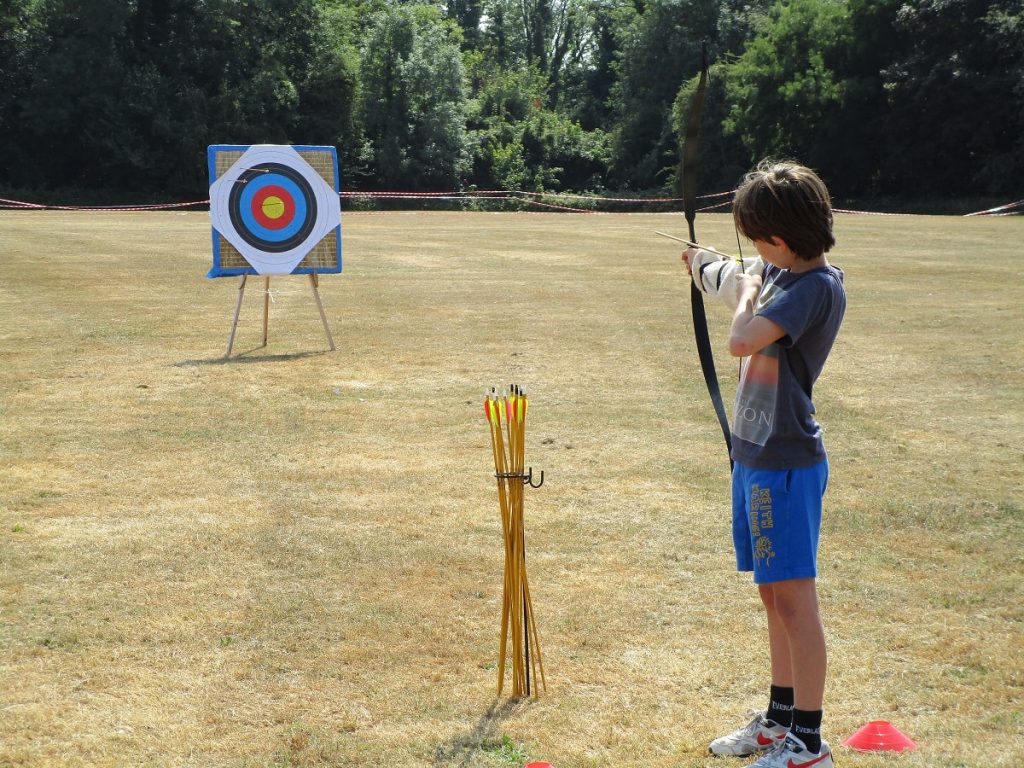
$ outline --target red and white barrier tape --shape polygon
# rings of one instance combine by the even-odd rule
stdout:
[[[469,199],[479,197],[487,199],[502,198],[551,198],[585,200],[604,202],[652,203],[661,202],[681,202],[682,198],[674,197],[616,197],[554,192],[535,192],[519,190],[475,190],[463,192],[401,192],[397,191],[369,192],[339,192],[341,198],[375,199]],[[732,195],[733,191],[700,195],[698,199],[707,199]]]
[[[854,215],[883,216],[895,216],[918,215],[918,214],[889,213],[883,212],[861,211],[833,208],[833,212],[836,213]]]
[[[366,192],[345,191],[339,193],[340,199],[421,200],[453,201],[458,200],[520,200],[526,204],[565,212],[596,213],[600,211],[546,202],[542,200],[568,200],[591,201],[595,203],[679,203],[683,199],[675,197],[609,197],[572,193],[544,192],[533,192],[521,190],[475,190],[463,192],[454,191],[440,192],[402,192],[398,191]],[[159,211],[209,205],[209,200],[173,203],[114,206],[84,206],[44,204],[0,198],[0,210],[45,210],[95,212],[128,212]],[[964,216],[980,216],[1003,216],[1024,214],[1024,199]],[[698,209],[703,212],[731,206],[733,190],[698,196],[703,200],[728,197],[729,199]],[[889,216],[917,215],[866,211],[859,211],[835,208],[834,213],[856,215]]]
[[[176,203],[132,205],[128,206],[77,206],[40,204],[0,198],[0,208],[23,210],[49,210],[103,212],[120,212],[155,211],[209,204],[209,200]]]
[[[1024,207],[1024,199],[993,208],[972,213],[966,214],[967,217],[976,216],[999,216],[1014,215],[1024,213],[1024,211],[1015,211],[1010,209]]]
[[[474,190],[462,192],[456,191],[434,192],[372,191],[367,192],[345,191],[339,193],[340,199],[406,199],[461,200],[478,198],[483,199],[546,199],[589,200],[597,202],[634,203],[668,203],[681,202],[681,198],[671,197],[612,197],[571,193],[547,192],[535,192],[519,190]],[[203,200],[178,203],[94,206],[46,204],[0,198],[0,208],[30,210],[93,211],[138,211],[159,210],[208,205],[210,200]],[[732,191],[701,195],[699,199],[709,199],[731,195]],[[566,209],[587,212],[586,209]]]

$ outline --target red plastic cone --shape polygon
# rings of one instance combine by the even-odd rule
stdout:
[[[875,751],[895,751],[899,752],[916,748],[916,743],[907,737],[888,721],[876,720],[868,723],[843,742],[843,746],[862,752]]]

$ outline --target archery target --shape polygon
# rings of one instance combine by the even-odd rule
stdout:
[[[340,206],[337,193],[292,146],[254,145],[246,150],[227,171],[218,177],[210,187],[210,212],[213,228],[229,242],[258,274],[290,274],[309,252],[327,235],[340,227]]]

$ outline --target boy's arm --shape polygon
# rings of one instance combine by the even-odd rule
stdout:
[[[729,338],[729,350],[732,355],[738,357],[745,357],[757,352],[786,335],[786,331],[772,320],[754,313],[754,307],[762,286],[762,281],[760,275],[739,275],[736,279],[734,298],[736,302]]]
[[[693,277],[695,285],[705,294],[717,296],[733,311],[737,306],[736,281],[740,274],[739,263],[698,247],[687,249],[682,257]],[[762,275],[764,268],[763,260],[758,256],[743,260],[743,273],[750,275]]]

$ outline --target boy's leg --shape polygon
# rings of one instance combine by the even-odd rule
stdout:
[[[815,579],[817,571],[817,553],[821,519],[821,505],[828,478],[827,461],[815,466],[787,471],[748,471],[744,478],[742,493],[744,509],[734,501],[734,528],[744,514],[755,580],[767,612],[773,683],[782,686],[788,683],[795,688],[795,710],[820,710],[823,695],[826,664],[825,638],[819,613]]]
[[[829,744],[822,740],[820,731],[827,660],[824,632],[819,612],[815,580],[810,578],[781,581],[759,587],[769,618],[769,633],[772,644],[773,678],[790,671],[794,688],[794,703],[792,725],[787,736],[771,751],[747,768],[834,768]],[[785,645],[789,656],[788,667],[781,651],[776,666],[777,644]],[[780,627],[782,636],[781,642],[778,635]]]
[[[758,768],[791,768],[804,764],[801,754],[813,754],[823,768],[831,764],[830,756],[819,757],[829,746],[819,738],[827,660],[824,634],[819,611],[815,580],[818,542],[821,518],[821,502],[828,480],[828,464],[824,462],[817,466],[789,471],[750,471],[745,478],[744,501],[755,578],[767,612],[773,685],[793,684],[794,702],[791,733],[796,739],[791,747],[789,739],[757,764]],[[734,526],[739,517],[739,505],[734,503]]]
[[[771,683],[769,702],[765,718],[788,729],[792,724],[794,700],[792,665],[788,636],[775,608],[773,585],[759,585],[759,593],[766,610],[768,630],[770,661]]]
[[[786,636],[790,658],[790,669],[795,694],[794,705],[797,710],[816,711],[822,708],[827,665],[827,654],[824,631],[819,611],[815,579],[795,579],[772,584],[774,600],[769,615],[774,613]],[[775,661],[773,654],[773,671]]]
[[[788,723],[783,725],[767,720],[765,711],[749,713],[747,722],[732,732],[716,738],[710,745],[708,750],[714,755],[732,755],[738,757],[746,757],[767,752],[780,742],[788,731]],[[746,512],[750,505],[748,497],[748,469],[737,463],[733,469],[732,482],[733,526],[732,533],[736,551],[736,570],[754,571],[754,552],[751,545],[750,518]]]
[[[783,718],[780,713],[775,720],[768,720],[769,713],[773,714],[774,703],[776,698],[774,686],[768,711],[749,712],[749,722],[736,730],[712,741],[709,747],[710,752],[717,755],[747,756],[769,751],[785,739],[791,717]],[[737,569],[741,571],[753,571],[754,565],[750,521],[747,511],[750,505],[749,492],[749,470],[741,465],[735,464],[733,476],[733,504],[734,510],[733,533],[736,549]],[[775,620],[775,631],[769,630],[770,646],[772,650],[773,682],[776,678],[776,659],[786,666],[779,672],[778,679],[785,680],[790,662],[788,644],[781,623]],[[767,595],[771,595],[771,588],[767,587]],[[764,589],[761,597],[766,600]],[[784,687],[789,688],[790,684],[786,683]]]
[[[774,584],[764,584],[758,586],[760,596],[767,613],[767,618],[772,684],[777,686],[793,688],[793,678],[790,647],[788,635],[775,607]]]

